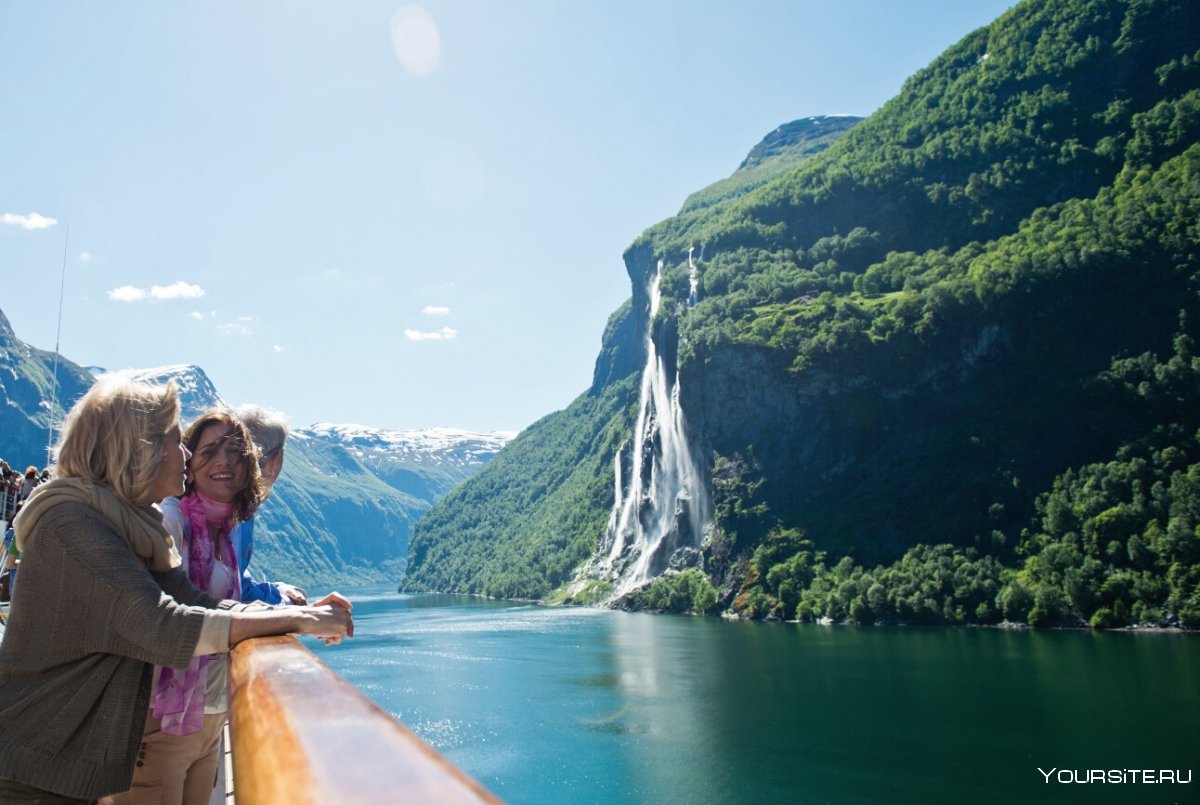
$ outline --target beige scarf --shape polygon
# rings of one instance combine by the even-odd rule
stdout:
[[[60,478],[41,484],[31,493],[14,522],[16,544],[19,550],[25,551],[25,542],[34,531],[41,517],[56,505],[69,502],[82,503],[106,517],[135,553],[152,571],[163,572],[181,565],[181,559],[172,537],[162,525],[162,514],[151,505],[138,506],[122,500],[109,487],[81,478]]]

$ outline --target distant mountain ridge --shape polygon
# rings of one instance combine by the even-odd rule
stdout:
[[[117,377],[135,382],[157,385],[164,385],[169,382],[174,382],[179,396],[181,411],[181,419],[186,422],[196,418],[200,413],[211,407],[231,407],[220,395],[212,382],[200,367],[186,364],[140,369],[126,369],[110,371],[101,367],[88,367],[88,371],[98,378],[109,376]]]
[[[807,117],[783,124],[767,135],[749,153],[739,166],[735,174],[758,168],[772,160],[788,164],[794,163],[825,150],[846,130],[861,121],[862,117],[850,115],[824,115]]]
[[[391,582],[403,572],[412,524],[438,499],[486,464],[514,435],[507,433],[482,434],[448,428],[402,431],[351,425],[322,424],[292,430],[288,443],[284,472],[260,514],[251,569],[257,576],[304,585]],[[0,411],[0,456],[14,464],[45,463],[46,411],[42,395],[49,392],[46,377],[52,357],[19,341],[0,311],[0,400],[10,401]],[[179,392],[184,426],[207,408],[230,406],[200,367],[185,364],[110,372],[100,367],[83,368],[60,358],[61,398],[68,407],[91,386],[93,376],[110,374],[139,382],[158,384],[174,382]]]
[[[767,135],[754,147],[732,175],[690,195],[681,208],[681,215],[704,209],[742,195],[768,183],[795,165],[826,150],[843,134],[864,118],[851,115],[828,115],[807,117],[781,125]]]
[[[60,357],[57,363],[57,379],[55,354],[28,345],[17,337],[4,313],[0,309],[0,427],[0,455],[14,467],[22,469],[27,465],[46,466],[51,424],[60,422],[66,408],[92,384],[92,377],[85,369]],[[47,402],[53,398],[57,401],[52,411]]]
[[[345,449],[372,472],[395,488],[428,500],[439,498],[488,461],[517,435],[513,432],[479,433],[450,428],[432,428],[420,430],[392,430],[368,428],[360,425],[320,423],[294,431],[295,437],[316,439]]]

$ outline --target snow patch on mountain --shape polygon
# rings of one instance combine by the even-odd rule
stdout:
[[[379,460],[388,460],[417,466],[428,465],[479,466],[488,461],[501,449],[516,436],[516,432],[504,431],[481,433],[446,427],[439,427],[417,430],[378,429],[354,424],[317,423],[309,428],[293,431],[296,436],[316,439],[342,447],[358,458],[372,463]]]
[[[89,371],[100,380],[106,377],[116,377],[137,382],[161,385],[174,380],[180,399],[182,412],[181,417],[185,422],[196,417],[203,411],[213,407],[229,407],[228,403],[222,398],[209,378],[200,367],[188,364],[179,364],[167,366],[139,369],[124,369],[111,371],[98,367],[88,367]]]
[[[317,423],[307,428],[292,428],[290,438],[299,442],[312,441],[340,448],[375,468],[402,466],[413,468],[476,469],[486,463],[518,434],[509,430],[482,433],[447,427],[438,427],[415,430],[374,428],[356,424]],[[174,381],[179,392],[182,410],[181,418],[185,424],[207,409],[214,407],[230,407],[201,368],[190,363],[149,368],[111,371],[100,367],[88,367],[88,371],[98,378],[113,376],[137,382],[160,384]]]

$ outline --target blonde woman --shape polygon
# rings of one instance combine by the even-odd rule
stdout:
[[[193,657],[223,652],[249,637],[300,632],[335,642],[354,631],[349,609],[341,605],[246,611],[243,605],[195,590],[181,566],[180,554],[152,503],[183,492],[187,451],[180,440],[178,396],[173,384],[163,387],[115,380],[99,382],[70,410],[58,448],[55,478],[33,492],[16,522],[16,541],[22,552],[22,584],[17,588],[0,656],[0,802],[86,803],[130,788],[151,694],[152,666],[187,669]]]

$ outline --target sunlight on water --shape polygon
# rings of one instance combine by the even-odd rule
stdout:
[[[865,629],[752,623],[595,610],[546,608],[453,596],[404,596],[372,590],[354,596],[357,637],[342,646],[313,648],[326,662],[398,719],[495,793],[510,803],[961,802],[1171,802],[1181,799],[1166,786],[1081,791],[1048,787],[1036,768],[1186,768],[1200,756],[1200,693],[1192,676],[1200,663],[1200,640],[1190,635],[942,629]]]

